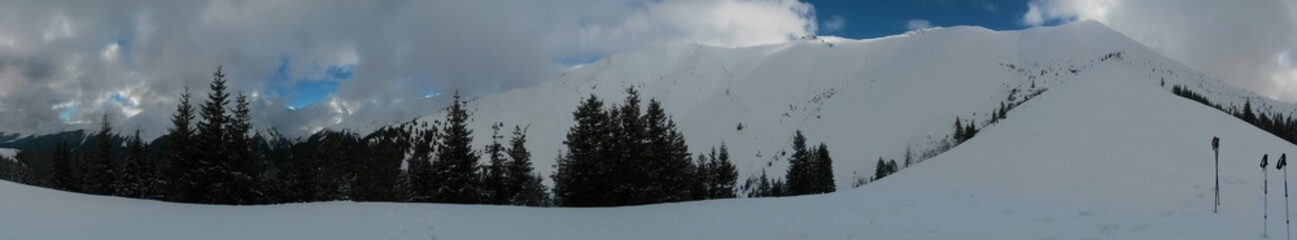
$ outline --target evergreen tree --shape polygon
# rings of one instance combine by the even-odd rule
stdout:
[[[907,168],[911,166],[913,164],[912,159],[912,154],[909,147],[907,147],[906,154],[904,161],[904,167]]]
[[[280,200],[287,202],[300,202],[313,201],[318,199],[317,189],[315,185],[319,169],[320,164],[315,153],[317,151],[318,137],[311,137],[305,142],[294,144],[290,147],[291,153],[288,161],[281,169],[281,183],[283,187],[280,194]]]
[[[895,160],[893,159],[887,163],[889,171],[889,175],[896,173],[899,169]]]
[[[146,169],[148,166],[144,143],[141,138],[139,129],[128,140],[128,152],[126,156],[123,160],[123,170],[121,175],[115,186],[116,191],[120,196],[136,198],[144,198],[151,189],[151,169]]]
[[[730,160],[726,144],[722,142],[719,153],[717,156],[711,158],[711,169],[712,173],[709,176],[712,183],[710,187],[711,192],[709,198],[713,199],[734,198],[738,173],[736,168]]]
[[[705,195],[705,191],[698,191],[698,170],[690,156],[683,136],[657,100],[651,100],[645,114],[640,114],[638,91],[629,87],[625,104],[603,110],[601,101],[593,95],[582,103],[573,114],[577,124],[569,130],[565,143],[568,147],[567,155],[560,156],[558,170],[554,175],[555,185],[555,197],[563,206],[617,206],[690,200],[699,195]]]
[[[816,163],[814,157],[811,152],[807,149],[804,136],[799,130],[795,132],[792,149],[793,154],[789,159],[789,166],[786,176],[786,184],[790,194],[795,195],[814,194],[815,184],[816,180],[814,176],[816,172]]]
[[[692,200],[703,200],[711,198],[714,174],[715,173],[712,169],[713,162],[710,161],[707,154],[699,153],[695,159],[696,164],[694,168],[696,171],[695,178],[697,181],[693,184],[694,186]],[[711,152],[711,157],[715,158],[717,154],[714,147]]]
[[[108,116],[105,112],[101,121],[100,131],[95,135],[99,149],[89,161],[84,162],[85,166],[83,169],[86,177],[84,189],[87,193],[105,195],[113,195],[114,192],[112,188],[115,174],[112,165],[112,128],[109,122]]]
[[[446,123],[440,135],[439,150],[432,164],[432,168],[435,174],[435,182],[439,183],[439,187],[433,194],[434,201],[448,203],[479,203],[481,199],[481,177],[478,171],[478,154],[471,148],[472,138],[472,131],[466,127],[469,115],[457,90],[452,105],[446,111]]]
[[[880,157],[877,162],[876,167],[874,181],[880,180],[881,179],[885,177],[889,174],[890,174],[890,167],[888,167],[887,163]]]
[[[404,200],[408,191],[400,179],[402,162],[405,154],[410,147],[408,127],[385,127],[366,137],[364,141],[367,146],[355,148],[363,151],[362,156],[368,156],[367,161],[356,165],[357,170],[356,181],[353,185],[353,194],[352,199],[362,201],[395,201]]]
[[[965,128],[963,132],[963,141],[965,141],[972,138],[976,135],[978,131],[975,126],[974,122],[971,119],[970,122],[965,125]]]
[[[610,133],[610,139],[603,143],[610,144],[604,147],[606,154],[603,159],[609,166],[614,174],[603,175],[604,180],[612,184],[612,190],[605,197],[605,201],[612,205],[640,204],[654,202],[665,195],[660,188],[655,188],[654,169],[663,166],[657,160],[662,158],[666,152],[648,150],[651,143],[645,142],[647,134],[651,134],[645,125],[647,121],[654,121],[646,115],[641,114],[639,93],[634,87],[625,89],[626,96],[622,105],[612,107],[608,111],[611,122],[606,131]]]
[[[319,201],[346,200],[349,189],[352,176],[349,176],[345,170],[348,167],[346,155],[347,151],[343,142],[348,133],[330,130],[325,130],[321,136],[320,142],[314,156],[319,165],[314,167],[315,173],[313,181],[313,185],[315,196],[313,200]]]
[[[554,198],[560,205],[565,206],[583,207],[588,206],[610,206],[603,199],[604,194],[608,192],[605,172],[610,172],[601,163],[603,150],[600,145],[609,138],[605,131],[609,121],[602,108],[603,102],[593,94],[580,104],[573,114],[576,125],[570,128],[564,142],[568,149],[566,154],[561,154],[557,162],[557,169],[552,177],[555,183],[554,192]]]
[[[195,140],[196,145],[195,149],[200,153],[197,157],[195,176],[197,193],[194,199],[188,200],[199,203],[220,204],[228,204],[233,203],[230,195],[233,191],[229,179],[223,177],[228,176],[232,170],[228,162],[228,136],[230,117],[226,112],[226,107],[229,102],[229,95],[226,91],[226,80],[220,66],[214,74],[208,95],[208,100],[201,105],[199,113],[202,119],[198,124]]]
[[[659,101],[651,99],[646,113],[643,117],[647,131],[648,151],[654,154],[643,154],[649,158],[645,160],[644,167],[649,183],[645,190],[646,194],[644,198],[635,199],[629,204],[639,204],[682,201],[691,199],[691,192],[693,184],[697,181],[694,168],[683,135],[676,130],[676,125],[666,114]]]
[[[769,196],[774,197],[793,196],[798,195],[793,192],[788,184],[783,180],[779,180],[777,179],[771,182],[770,192]]]
[[[75,171],[72,156],[72,152],[66,141],[61,141],[56,143],[52,166],[51,188],[62,190],[75,192],[80,191],[80,184],[77,180],[81,178],[75,174]]]
[[[1255,123],[1256,121],[1256,116],[1251,109],[1250,100],[1246,101],[1242,111],[1242,116],[1241,118],[1246,122],[1251,123]]]
[[[757,187],[753,191],[749,192],[748,197],[752,198],[761,197],[773,197],[771,183],[768,178],[764,169],[758,179]]]
[[[13,162],[9,170],[9,179],[17,183],[32,185],[40,185],[40,181],[33,171],[32,166],[37,159],[32,151],[20,151],[15,154]],[[10,161],[7,159],[0,159],[4,161]]]
[[[1001,103],[997,116],[998,119],[1002,119],[1006,118],[1008,110],[1008,108],[1003,101]]]
[[[503,138],[499,133],[499,129],[503,126],[502,122],[492,125],[492,143],[485,148],[489,159],[489,163],[485,168],[483,180],[482,184],[483,190],[484,203],[501,205],[508,204],[516,193],[509,190],[507,186],[507,169],[504,145],[500,142]]]
[[[962,125],[962,123],[959,117],[956,117],[955,125],[954,126],[955,130],[954,139],[956,143],[960,143],[965,140],[965,129]]]
[[[191,123],[195,119],[193,107],[190,103],[190,93],[187,86],[182,93],[176,112],[172,117],[171,121],[173,125],[168,130],[167,137],[169,146],[166,155],[166,161],[162,163],[163,173],[158,184],[162,187],[166,199],[171,201],[186,202],[195,202],[198,197],[198,175],[199,167],[196,151],[192,144],[195,133]]]
[[[76,176],[80,176],[84,179],[79,180],[78,182],[80,185],[76,188],[79,188],[81,193],[85,193],[92,194],[93,188],[93,183],[89,181],[91,174],[88,173],[88,168],[90,168],[90,163],[94,162],[93,158],[89,152],[92,150],[84,150],[79,152],[77,160],[75,162],[78,164],[74,171]]]
[[[530,160],[531,155],[525,146],[526,142],[526,134],[522,128],[515,126],[508,153],[510,160],[507,164],[507,191],[512,197],[509,203],[514,205],[535,206],[544,206],[549,200],[546,188],[542,183],[543,180],[539,174],[534,174],[532,164]]]
[[[255,151],[250,133],[252,129],[249,103],[245,95],[240,92],[236,98],[232,117],[228,119],[226,130],[226,159],[217,163],[227,169],[215,176],[226,183],[225,192],[217,194],[218,202],[230,204],[251,204],[264,202],[266,197],[261,188],[262,184],[260,181],[263,176],[263,158]]]
[[[431,167],[437,137],[435,125],[434,127],[420,131],[415,137],[412,156],[408,163],[408,167],[407,174],[410,187],[411,200],[417,202],[433,202],[433,195],[437,190],[436,174]]]
[[[814,177],[817,181],[815,184],[813,193],[828,193],[836,191],[836,187],[834,179],[834,174],[832,168],[832,160],[826,145],[827,144],[821,143],[818,148],[814,157],[815,161],[816,173]],[[895,172],[895,161],[892,161],[892,168]]]

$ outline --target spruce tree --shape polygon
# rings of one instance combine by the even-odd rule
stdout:
[[[228,135],[230,118],[226,112],[226,107],[229,102],[229,95],[226,91],[226,83],[225,76],[222,72],[222,68],[218,66],[217,70],[214,74],[207,100],[200,106],[199,113],[202,119],[197,125],[197,134],[194,139],[196,144],[195,149],[200,153],[197,157],[195,176],[195,185],[196,193],[193,199],[187,199],[193,202],[215,204],[229,204],[234,202],[227,197],[232,193],[230,179],[222,178],[232,171],[228,163]]]
[[[264,202],[266,198],[265,193],[261,190],[263,173],[262,156],[256,154],[250,134],[252,129],[250,104],[245,96],[240,92],[236,98],[232,117],[228,119],[225,141],[227,151],[225,154],[226,158],[218,164],[223,166],[227,170],[219,173],[216,177],[222,180],[227,184],[226,191],[218,196],[221,200],[217,202],[232,204],[251,204]]]
[[[696,164],[694,168],[697,171],[695,175],[696,182],[693,184],[694,188],[692,191],[693,197],[692,195],[693,200],[703,200],[711,198],[713,183],[713,176],[714,172],[712,169],[712,163],[708,158],[708,156],[700,152],[695,159]],[[714,147],[711,152],[711,157],[715,158],[717,154]]]
[[[541,175],[533,173],[533,167],[530,159],[531,155],[526,146],[526,136],[525,131],[516,125],[507,152],[510,160],[507,164],[507,190],[512,196],[509,203],[513,205],[536,206],[544,206],[549,200],[546,188],[542,183]]]
[[[789,160],[789,165],[786,176],[786,181],[788,193],[794,195],[812,194],[813,192],[815,181],[813,174],[815,173],[815,162],[811,153],[806,146],[806,139],[799,129],[794,136],[792,149],[793,153]]]
[[[115,188],[117,192],[120,196],[136,198],[145,198],[151,188],[151,178],[150,169],[146,169],[148,166],[144,143],[141,138],[139,129],[128,140],[128,152],[126,156],[123,160],[123,170]]]
[[[578,106],[577,110],[573,114],[576,125],[570,128],[563,143],[567,146],[566,154],[561,154],[557,162],[557,170],[552,176],[555,183],[554,192],[554,198],[562,206],[584,207],[589,206],[610,206],[602,199],[607,190],[600,185],[606,184],[607,179],[602,179],[605,171],[600,165],[602,151],[601,146],[608,137],[605,130],[609,121],[602,108],[604,103],[592,94]]]
[[[166,154],[166,160],[161,164],[163,169],[161,179],[158,183],[162,188],[164,199],[180,202],[194,202],[198,196],[197,188],[198,162],[193,144],[194,130],[191,124],[195,117],[193,107],[190,103],[190,92],[186,86],[180,97],[176,112],[172,116],[171,121],[173,125],[168,129],[167,137],[169,145]]]
[[[53,160],[52,167],[51,187],[55,189],[75,192],[80,190],[80,183],[76,180],[80,177],[75,175],[75,170],[73,165],[72,152],[66,141],[61,141],[56,144]]]
[[[973,121],[971,119],[970,122],[966,124],[963,133],[964,134],[963,139],[961,142],[972,138],[976,135],[978,131]]]
[[[113,195],[114,192],[112,188],[115,174],[112,165],[112,128],[109,122],[108,116],[105,112],[101,121],[101,125],[99,131],[96,135],[96,139],[99,148],[95,155],[87,161],[83,162],[84,166],[83,168],[86,178],[85,193],[104,195]]]
[[[646,188],[647,198],[637,199],[630,204],[638,204],[683,201],[691,198],[692,185],[697,181],[694,168],[683,134],[677,131],[676,126],[656,99],[651,99],[644,117],[648,146],[647,151],[653,152],[651,158],[644,160],[647,177],[650,181]]]
[[[509,202],[516,192],[510,191],[507,186],[507,169],[504,145],[500,141],[504,138],[499,134],[499,130],[503,125],[502,123],[492,124],[492,143],[485,148],[487,154],[489,159],[489,163],[485,168],[482,185],[483,189],[483,203],[502,205],[509,204]]]
[[[436,149],[437,129],[435,125],[434,127],[419,131],[413,142],[413,150],[411,158],[408,162],[407,176],[410,187],[410,200],[417,202],[433,202],[433,195],[437,190],[437,186],[441,183],[436,182],[436,175],[431,166],[433,155]]]
[[[771,190],[771,183],[768,178],[766,172],[763,170],[759,178],[758,179],[758,183],[756,189],[748,193],[748,198],[767,197],[772,197]]]
[[[614,174],[609,174],[602,176],[608,183],[612,183],[611,192],[605,197],[609,204],[618,205],[651,203],[663,197],[664,193],[655,184],[653,177],[655,168],[662,166],[660,160],[665,152],[651,151],[646,140],[648,134],[652,134],[646,126],[649,116],[641,113],[639,92],[632,87],[625,90],[626,96],[621,105],[615,106],[608,110],[612,123],[606,126],[611,138],[603,143],[612,144],[604,147],[607,154],[603,159]]]
[[[821,143],[817,150],[814,158],[817,163],[815,164],[816,170],[815,180],[816,178],[817,180],[814,193],[828,193],[836,191],[836,185],[834,179],[834,175],[832,167],[832,160],[826,144]],[[895,162],[893,161],[892,169],[895,171]]]
[[[880,157],[877,162],[876,167],[874,181],[880,180],[881,179],[887,176],[890,172],[890,168],[884,160]]]
[[[434,201],[448,203],[480,203],[481,197],[480,174],[478,170],[478,154],[471,148],[472,138],[472,131],[466,126],[469,116],[464,102],[460,100],[460,96],[457,90],[452,104],[446,111],[446,123],[439,136],[439,150],[432,164],[432,168],[435,173],[435,182],[439,183],[439,187],[433,194]]]
[[[317,158],[316,153],[319,144],[318,139],[319,134],[310,138],[306,141],[291,145],[291,155],[288,161],[281,170],[281,180],[283,187],[280,200],[287,202],[298,202],[315,201],[318,197],[316,186],[316,180],[319,173],[320,162]]]
[[[345,200],[348,195],[351,179],[345,170],[348,167],[346,155],[347,151],[343,142],[348,133],[332,130],[326,130],[322,132],[319,144],[314,152],[314,157],[319,165],[315,167],[315,172],[312,186],[313,185],[315,196],[313,201],[322,201]]]
[[[93,157],[89,152],[93,150],[84,150],[79,152],[76,162],[77,164],[74,171],[76,176],[80,176],[84,179],[78,180],[79,186],[77,186],[81,193],[93,194],[93,183],[90,182],[91,176],[88,172],[91,168],[90,163],[94,162]],[[87,146],[83,144],[82,146]]]
[[[899,169],[895,160],[893,159],[887,163],[887,165],[889,173],[888,175],[890,175],[896,173]]]
[[[955,125],[954,126],[955,130],[954,137],[953,137],[956,144],[958,143],[962,143],[965,139],[965,129],[962,125],[962,123],[959,117],[956,117]]]
[[[385,127],[371,134],[364,139],[365,146],[355,148],[352,152],[363,152],[362,156],[369,156],[365,161],[356,165],[358,172],[355,177],[355,182],[352,190],[353,194],[352,199],[362,201],[399,201],[405,199],[408,191],[400,179],[402,162],[405,155],[411,145],[409,139],[409,127],[404,126],[400,127]]]
[[[1242,116],[1241,118],[1246,122],[1251,124],[1256,122],[1256,114],[1253,113],[1252,108],[1250,102],[1250,100],[1246,100],[1242,112]]]
[[[711,159],[711,169],[713,173],[710,175],[712,182],[710,198],[713,199],[734,198],[737,184],[738,173],[736,168],[730,159],[726,144],[722,141],[719,154]]]
[[[32,166],[37,159],[32,151],[20,151],[15,154],[13,162],[9,167],[9,179],[17,183],[31,185],[40,185],[40,181],[33,171]],[[4,161],[10,161],[6,159],[0,159]]]

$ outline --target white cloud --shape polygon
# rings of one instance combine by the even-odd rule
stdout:
[[[913,19],[908,21],[907,20],[906,26],[907,30],[911,31],[923,29],[932,28],[932,27],[931,23],[927,20],[921,19]]]
[[[72,102],[80,106],[73,119],[93,120],[106,109],[98,109],[113,93],[127,87],[136,109],[115,109],[113,119],[134,115],[163,123],[175,106],[181,87],[190,86],[198,103],[216,65],[224,65],[233,91],[246,91],[262,96],[256,121],[288,126],[326,124],[351,115],[379,115],[372,111],[388,111],[415,114],[434,110],[404,111],[383,105],[406,98],[421,98],[430,89],[460,89],[472,96],[531,85],[551,78],[568,67],[558,63],[574,59],[592,59],[614,53],[673,43],[697,43],[720,46],[743,46],[781,42],[817,31],[813,6],[794,0],[625,0],[603,1],[564,0],[544,1],[349,1],[330,3],[308,0],[260,1],[189,1],[159,2],[126,0],[81,2],[43,1],[0,2],[0,111],[0,131],[25,131],[59,122],[57,104]],[[320,104],[333,110],[319,111],[320,117],[301,116],[310,111],[299,111],[292,118],[275,115],[271,109],[282,110],[285,102],[266,88],[282,88],[299,79],[320,79],[331,66],[351,66],[354,79],[338,83],[337,95]],[[287,59],[289,82],[267,82]]]
[[[1033,0],[1022,20],[1027,25],[1047,24],[1052,21],[1096,20],[1157,51],[1192,68],[1199,70],[1242,88],[1251,90],[1263,95],[1285,101],[1297,101],[1297,77],[1291,73],[1295,67],[1281,62],[1277,56],[1297,48],[1297,4],[1292,1],[1257,1],[1244,4],[1230,1],[1198,0],[1174,1],[1071,0]]]
[[[116,43],[109,43],[101,52],[101,56],[105,62],[114,62],[118,58],[118,54],[120,46]]]
[[[836,32],[840,30],[845,27],[847,20],[846,18],[838,15],[833,15],[830,19],[822,24],[824,31],[829,32]]]
[[[42,34],[43,40],[47,42],[64,38],[68,38],[74,36],[74,30],[73,30],[69,19],[61,14],[55,14],[47,29]]]
[[[1044,17],[1038,5],[1034,2],[1028,2],[1028,11],[1024,14],[1023,21],[1026,24],[1032,26],[1037,26],[1042,25],[1044,21]]]

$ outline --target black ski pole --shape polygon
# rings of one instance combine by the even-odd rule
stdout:
[[[1220,188],[1219,179],[1219,137],[1213,137],[1212,142],[1212,147],[1215,154],[1215,185],[1214,189],[1215,195],[1215,200],[1213,208],[1213,213],[1218,213],[1218,209],[1220,204],[1220,196],[1219,192]]]
[[[1291,240],[1290,215],[1288,203],[1288,187],[1286,174],[1287,170],[1282,167],[1286,166],[1286,154],[1281,154],[1280,158],[1276,165],[1278,169],[1283,170],[1284,182],[1285,209],[1284,213],[1287,232],[1287,239]]]
[[[1267,239],[1268,235],[1268,177],[1266,168],[1268,164],[1268,154],[1263,154],[1260,166],[1263,171],[1263,232],[1262,237]]]

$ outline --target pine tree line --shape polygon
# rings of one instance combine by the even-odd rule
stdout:
[[[48,151],[22,151],[13,161],[0,161],[0,177],[67,191],[192,203],[238,205],[341,200],[545,206],[617,206],[738,197],[738,173],[724,142],[706,152],[691,155],[681,132],[656,98],[642,104],[638,91],[630,87],[623,102],[605,107],[603,101],[593,95],[583,101],[572,114],[577,125],[571,127],[564,142],[568,148],[558,156],[552,191],[543,184],[544,178],[533,168],[527,144],[526,128],[515,125],[509,137],[503,123],[492,124],[491,142],[479,149],[472,146],[471,113],[457,92],[442,121],[428,122],[413,121],[381,128],[368,134],[326,129],[302,138],[287,139],[276,131],[255,131],[248,95],[229,92],[224,72],[218,66],[203,102],[194,104],[189,89],[182,91],[169,127],[161,137],[147,142],[138,130],[131,136],[116,136],[106,114],[97,130],[86,142],[61,141]],[[828,145],[809,145],[799,130],[793,137],[793,151],[785,179],[752,178],[744,187],[749,197],[780,196],[826,193],[836,191]],[[30,167],[35,162],[48,162],[47,167]]]
[[[487,147],[490,165],[478,165],[478,152],[470,146],[472,131],[467,128],[468,113],[457,93],[453,105],[447,109],[446,123],[432,126],[411,122],[382,128],[366,135],[326,129],[303,139],[289,140],[275,132],[265,135],[254,132],[249,99],[244,95],[227,93],[225,74],[218,68],[213,77],[207,99],[198,106],[192,105],[188,88],[183,92],[166,134],[150,143],[143,140],[139,131],[128,137],[115,136],[108,116],[104,115],[99,130],[86,142],[59,141],[51,151],[20,151],[15,161],[0,161],[0,177],[18,182],[83,193],[195,203],[236,205],[337,200],[370,201],[407,201],[545,206],[551,202],[540,175],[533,172],[524,129],[516,126],[507,148],[498,131],[504,124],[496,124],[496,142]],[[49,162],[48,174],[38,175],[26,163]]]
[[[749,197],[775,197],[830,193],[836,191],[836,187],[830,154],[826,144],[822,143],[815,147],[807,147],[805,137],[799,130],[794,133],[792,144],[792,154],[789,158],[789,166],[784,179],[770,179],[763,170],[760,176],[750,177],[745,183],[743,187]]]
[[[557,158],[557,170],[552,177],[555,183],[554,196],[558,205],[580,207],[603,206],[619,206],[734,197],[737,172],[729,158],[727,147],[723,143],[719,153],[714,150],[711,155],[700,155],[692,160],[684,138],[659,101],[650,99],[646,109],[641,112],[639,92],[633,88],[628,88],[623,103],[604,108],[604,102],[592,94],[579,105],[573,115],[576,125],[570,128],[565,141],[568,150]]]
[[[1291,115],[1275,112],[1268,113],[1259,109],[1254,109],[1249,100],[1245,102],[1241,108],[1235,105],[1228,109],[1217,103],[1212,103],[1204,96],[1182,85],[1173,85],[1171,90],[1173,94],[1192,100],[1230,114],[1235,117],[1243,121],[1297,145],[1297,119],[1293,119]]]

